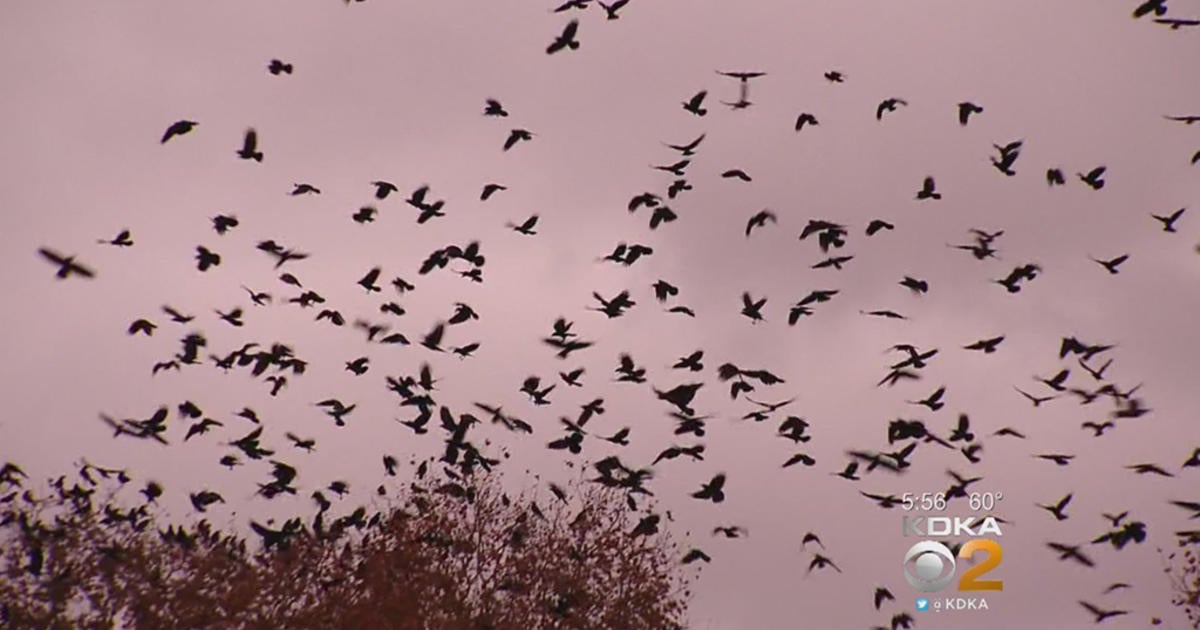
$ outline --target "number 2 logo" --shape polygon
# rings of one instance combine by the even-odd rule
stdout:
[[[960,559],[970,559],[979,551],[984,551],[987,555],[983,561],[965,571],[960,578],[958,586],[958,591],[1003,591],[1003,580],[980,580],[979,577],[994,569],[1000,564],[1003,557],[1003,551],[1001,545],[991,539],[972,539],[961,546],[958,555]]]

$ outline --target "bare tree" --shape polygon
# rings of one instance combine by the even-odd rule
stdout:
[[[1179,550],[1166,556],[1167,567],[1163,570],[1169,575],[1174,590],[1173,605],[1184,610],[1191,627],[1195,630],[1200,630],[1200,540],[1193,538],[1179,540]]]

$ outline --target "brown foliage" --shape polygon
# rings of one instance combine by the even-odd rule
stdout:
[[[75,628],[481,628],[680,628],[686,611],[686,578],[681,574],[674,546],[663,534],[633,537],[631,518],[620,492],[597,487],[579,487],[570,503],[557,502],[542,513],[526,496],[511,501],[491,479],[480,479],[465,488],[456,484],[413,486],[405,502],[369,518],[337,519],[329,528],[315,521],[312,528],[296,525],[295,534],[271,550],[247,551],[246,540],[215,531],[203,521],[189,529],[159,530],[145,506],[123,511],[109,498],[103,507],[93,506],[92,491],[78,486],[67,492],[60,483],[50,499],[12,493],[0,516],[0,627]]]

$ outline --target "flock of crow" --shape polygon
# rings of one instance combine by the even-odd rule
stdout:
[[[186,313],[165,304],[159,314],[134,313],[126,334],[150,337],[184,329],[176,352],[149,367],[153,374],[213,369],[261,380],[266,396],[305,396],[339,428],[359,410],[356,401],[310,395],[301,386],[308,362],[286,343],[247,339],[241,347],[210,349],[201,325],[247,329],[257,309],[277,306],[311,311],[314,326],[357,330],[361,351],[344,361],[344,370],[357,377],[376,377],[376,365],[394,368],[400,355],[408,369],[379,379],[401,410],[398,429],[445,442],[441,459],[419,463],[419,476],[439,463],[450,478],[445,492],[462,491],[457,481],[501,464],[483,436],[489,425],[544,444],[569,459],[590,451],[595,482],[624,492],[637,520],[629,536],[655,534],[664,517],[642,504],[651,491],[655,468],[676,460],[705,461],[707,414],[695,404],[702,387],[719,387],[745,409],[744,420],[771,423],[796,452],[779,466],[818,466],[804,447],[813,438],[808,420],[793,412],[794,395],[773,395],[787,380],[771,370],[708,357],[702,349],[676,359],[669,370],[659,374],[622,352],[613,371],[617,382],[649,387],[674,425],[674,437],[651,462],[633,462],[619,454],[637,429],[598,430],[594,421],[605,413],[605,399],[598,396],[551,427],[522,420],[520,411],[477,401],[467,410],[449,408],[446,384],[434,374],[438,355],[466,359],[486,349],[486,340],[454,341],[479,315],[463,296],[442,320],[403,333],[406,310],[400,301],[420,298],[420,280],[434,273],[461,277],[464,287],[485,282],[488,259],[479,240],[431,246],[423,263],[409,275],[387,277],[381,265],[353,273],[359,287],[379,302],[376,312],[348,312],[303,279],[306,265],[321,264],[321,252],[263,237],[256,240],[259,256],[277,271],[277,287],[244,287],[246,304],[210,313]],[[266,470],[256,492],[266,499],[299,492],[297,468],[287,461],[313,450],[317,441],[270,422],[249,405],[227,417],[189,400],[148,410],[143,417],[99,417],[115,439],[161,444],[213,440],[225,449],[213,462],[230,469],[247,464]],[[514,387],[528,399],[529,411],[553,405],[563,390],[586,391],[585,369],[572,362],[602,343],[584,333],[587,318],[617,319],[648,301],[661,303],[668,317],[698,318],[677,284],[660,279],[652,285],[592,297],[578,312],[548,322],[542,344],[562,367],[549,376],[514,374]],[[1059,363],[1012,390],[1036,409],[1061,398],[1083,405],[1110,405],[1100,419],[1082,423],[1081,434],[1096,437],[1152,412],[1138,388],[1108,379],[1114,344],[1067,336],[1056,347]],[[827,470],[855,485],[870,474],[903,475],[919,451],[938,450],[968,469],[980,464],[988,441],[1027,439],[1021,426],[1004,426],[985,436],[964,412],[951,421],[894,420],[887,423],[885,448],[846,448],[845,460]],[[645,214],[649,231],[666,229],[681,216],[670,207],[684,202],[694,185],[687,171],[694,157],[704,150],[706,130],[684,143],[665,143],[676,157],[651,167],[670,176],[661,189],[632,192],[626,211]],[[879,217],[862,226],[814,217],[799,231],[799,241],[815,244],[823,257],[811,267],[835,272],[854,262],[846,247],[851,240],[886,238],[902,221]],[[918,386],[927,367],[949,352],[991,354],[1002,351],[1006,336],[983,336],[947,348],[895,344],[876,387]],[[271,547],[309,526],[318,534],[373,525],[365,509],[327,521],[332,497],[349,494],[349,483],[340,481],[302,491],[311,495],[316,513],[275,526],[252,520],[251,527]],[[1088,545],[1110,545],[1117,549],[1145,541],[1147,525],[1128,513],[1104,514],[1109,526],[1088,539],[1045,540],[1045,553],[1087,567],[1096,566]],[[420,225],[446,217],[447,205],[427,184],[404,195],[392,181],[370,181],[370,201],[349,217],[360,225],[375,222],[382,204],[400,197]],[[104,282],[106,274],[86,259],[46,245],[37,250],[59,280]],[[1102,195],[1107,170],[1102,163],[1075,168],[1041,165],[1047,187],[1083,186]],[[1005,231],[976,228],[956,248],[977,261],[995,260]],[[1037,262],[1022,262],[989,281],[1014,298],[1045,273]],[[647,258],[670,253],[632,238],[616,246],[596,263],[630,267]],[[811,290],[787,307],[787,326],[798,326],[841,292],[835,287]],[[1179,460],[1128,465],[1132,473],[1170,477],[1200,468],[1200,447]],[[765,72],[719,71],[736,86],[736,98],[719,103],[734,112],[752,109],[752,88]],[[203,122],[184,119],[169,124],[160,136],[161,151],[188,151],[189,135],[205,132]],[[841,571],[815,532],[797,539],[810,572]],[[228,157],[254,163],[270,160],[270,141],[249,128]],[[1024,140],[992,145],[991,165],[1004,177],[1016,177]],[[1200,21],[1167,16],[1166,0],[1152,0],[1135,8],[1134,18],[1150,17],[1172,29],[1200,25]],[[609,21],[620,18],[629,1],[571,0],[553,10],[560,14],[601,8]],[[879,585],[872,599],[890,630],[912,627],[915,618],[906,611],[883,612],[894,594]],[[579,20],[573,18],[545,49],[547,55],[568,55],[580,46]],[[745,292],[737,308],[750,324],[767,325],[768,297]],[[720,504],[726,497],[726,472],[696,482],[693,499]],[[1159,223],[1166,239],[1189,223],[1186,208],[1144,215],[1140,220]],[[984,477],[949,471],[946,499],[962,502]],[[705,119],[712,107],[707,90],[698,90],[677,104],[679,115]],[[754,239],[760,230],[780,229],[777,213],[767,208],[749,215],[741,238]],[[988,113],[984,104],[965,101],[947,109],[948,123],[963,126]],[[192,252],[198,272],[211,272],[225,264],[219,247],[201,245]],[[889,96],[877,102],[873,124],[883,125],[910,106],[904,98]],[[260,228],[229,213],[210,217],[217,240],[233,231]],[[905,402],[935,415],[945,407],[946,386]],[[220,493],[196,487],[187,493],[198,515],[226,499]],[[515,153],[538,136],[525,128],[511,128],[499,150]],[[934,176],[914,183],[912,198],[931,205],[941,199]],[[1131,612],[1083,600],[1080,609],[1099,623]],[[482,114],[501,126],[510,115],[501,100],[481,95]],[[153,480],[140,488],[146,503],[127,514],[138,520],[166,490]],[[902,498],[853,487],[860,497],[894,513]],[[1039,506],[1058,522],[1069,519],[1071,493]],[[136,227],[100,240],[101,245],[136,251]],[[1105,273],[1118,274],[1137,252],[1092,259]],[[505,223],[520,238],[538,235],[538,214]],[[1069,466],[1078,454],[1033,449],[1031,456],[1058,466]],[[92,483],[94,475],[130,480],[125,471],[84,464],[81,475]],[[897,282],[919,296],[931,290],[927,279],[904,275]],[[799,112],[793,130],[799,134],[822,123],[813,112]],[[737,539],[748,532],[732,522],[712,529],[714,537]],[[272,58],[266,69],[282,81],[295,70],[291,63]],[[395,455],[379,453],[381,474],[395,477],[400,463]],[[712,562],[704,549],[694,545],[679,559],[686,564]],[[317,182],[298,182],[288,193],[293,196],[321,196]],[[509,189],[502,183],[480,182],[480,203]],[[10,462],[0,476],[0,485],[19,483],[20,466]],[[906,320],[904,313],[883,309],[860,311],[864,316]],[[1171,504],[1200,520],[1199,498]],[[752,173],[732,168],[720,177],[751,184]],[[851,79],[832,69],[822,78],[833,87]],[[379,356],[379,347],[411,347],[410,354]],[[1176,532],[1180,540],[1200,542],[1199,528]],[[1168,120],[1191,125],[1200,115],[1171,115]],[[550,482],[549,489],[559,500],[569,500],[564,488]],[[1130,587],[1116,582],[1104,594]]]

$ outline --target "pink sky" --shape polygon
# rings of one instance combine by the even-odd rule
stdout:
[[[642,466],[675,439],[667,407],[650,392],[694,379],[669,365],[698,348],[707,351],[697,411],[710,415],[706,461],[659,464],[652,486],[683,547],[700,546],[714,558],[693,587],[692,626],[718,629],[870,627],[912,606],[917,594],[903,581],[899,512],[879,510],[856,492],[898,493],[944,490],[946,468],[985,479],[976,489],[1003,492],[1004,537],[1003,592],[988,596],[989,612],[919,613],[919,628],[1084,628],[1092,621],[1076,600],[1132,611],[1109,625],[1140,629],[1155,615],[1180,629],[1155,547],[1173,547],[1172,531],[1196,526],[1166,500],[1200,500],[1199,470],[1178,467],[1198,445],[1194,315],[1200,308],[1200,207],[1188,211],[1170,235],[1148,216],[1195,204],[1200,129],[1162,120],[1163,114],[1200,114],[1200,39],[1131,17],[1124,2],[814,3],[635,0],[612,22],[597,7],[578,13],[581,48],[548,57],[543,49],[569,18],[525,1],[408,3],[264,2],[7,4],[0,8],[0,286],[9,297],[0,314],[1,460],[17,460],[35,477],[60,473],[81,457],[165,482],[173,515],[189,518],[186,493],[210,487],[231,500],[212,520],[239,527],[252,515],[311,509],[307,498],[271,506],[250,498],[267,465],[225,471],[214,463],[249,426],[231,413],[250,404],[266,419],[268,436],[310,489],[344,478],[357,490],[342,507],[371,503],[384,451],[406,459],[438,452],[441,435],[415,436],[401,425],[382,379],[433,364],[442,403],[462,412],[474,401],[497,403],[536,426],[534,437],[515,438],[494,426],[475,434],[512,453],[505,478],[515,487],[579,475],[543,445],[561,434],[556,420],[598,396],[607,400],[596,434],[633,427],[629,448],[588,439],[580,463],[613,454]],[[417,284],[394,328],[417,338],[464,300],[482,317],[447,332],[447,345],[483,342],[472,360],[365,343],[360,332],[316,323],[295,305],[253,308],[240,284],[291,298],[255,242],[269,238],[313,254],[288,268],[349,317],[386,318],[354,282],[376,264]],[[1043,392],[1033,377],[1058,371],[1058,342],[1065,335],[1116,346],[1108,375],[1122,390],[1144,382],[1139,395],[1153,411],[1096,439],[1078,425],[1107,416],[1107,400],[1084,408],[1067,396],[1034,410],[1011,386]],[[844,467],[846,448],[883,448],[889,419],[919,417],[945,435],[960,411],[968,413],[984,446],[982,464],[925,444],[904,478],[872,475],[855,485],[828,474]],[[312,367],[276,399],[244,373],[225,374],[206,366],[150,377],[150,365],[169,356],[189,330],[202,330],[217,353],[251,340],[288,342]],[[786,378],[758,399],[798,399],[787,411],[810,421],[812,467],[779,468],[796,449],[773,434],[783,415],[761,425],[735,420],[753,408],[716,383],[714,367],[728,361]],[[227,427],[183,446],[184,421],[174,419],[172,447],[113,440],[96,415],[137,416],[190,399]],[[687,174],[696,188],[671,204],[681,218],[651,233],[648,212],[626,213],[628,199],[644,191],[663,192],[671,178],[647,167],[678,159],[662,142],[682,143],[707,133]],[[1097,569],[1056,562],[1045,541],[1081,543],[1107,530],[1100,513],[1127,510],[1149,526],[1149,541],[1120,551],[1088,545]],[[417,277],[416,268],[431,250],[477,238],[488,260],[482,285],[445,273]],[[816,217],[849,225],[846,270],[810,270],[822,254],[797,234]],[[876,389],[900,342],[941,349],[919,382]],[[556,389],[552,406],[535,409],[517,390],[525,376],[586,366],[584,389]],[[540,341],[560,314],[597,345],[560,363]],[[44,245],[73,254],[99,272],[96,281],[59,281],[35,252]],[[1004,231],[998,260],[979,262],[945,244],[966,242],[971,227]],[[426,183],[448,216],[418,226],[403,196]],[[665,313],[648,288],[661,277],[679,286],[696,319]],[[618,320],[588,310],[593,290],[609,297],[626,288],[639,304]],[[656,252],[629,268],[595,262],[620,241],[650,244]],[[842,291],[793,328],[786,325],[787,308],[815,288]],[[799,540],[815,531],[844,573],[813,572]],[[1028,261],[1045,270],[1017,296],[989,281]],[[738,86],[715,70],[760,70],[744,112],[726,109]],[[991,144],[1026,141],[1011,179],[989,166]],[[714,506],[687,497],[716,472],[728,473],[727,502]],[[333,395],[360,406],[338,429],[312,403]],[[646,386],[611,382],[623,351],[649,370]],[[246,127],[257,128],[266,160],[255,165],[234,156]],[[741,292],[769,298],[761,325],[739,315]],[[191,259],[198,244],[222,254],[222,266],[201,275]],[[159,146],[161,131],[178,118],[200,121],[194,132]],[[907,403],[946,385],[946,408],[935,413]],[[1106,188],[1093,192],[1072,174],[1106,164]],[[745,220],[767,206],[780,220],[745,238]],[[154,338],[128,338],[123,330],[141,316],[161,325]],[[708,117],[691,117],[678,103],[708,88]],[[207,221],[220,212],[236,214],[243,225],[219,238]],[[289,452],[284,431],[317,438],[316,454]],[[986,108],[964,129],[957,124],[954,105],[967,99]],[[1075,493],[1063,523],[1034,506]],[[993,356],[958,349],[1001,333],[1008,337]],[[1157,461],[1177,477],[1136,476],[1123,466]],[[935,175],[942,201],[912,200],[924,176]],[[199,316],[188,329],[166,321],[163,303]],[[503,226],[539,214],[538,236],[522,237]],[[233,330],[212,313],[245,307],[247,327]],[[95,243],[131,228],[136,246],[122,251]],[[896,283],[906,274],[929,280],[930,294],[918,297]],[[502,120],[481,117],[485,98],[499,98],[512,115]],[[375,203],[369,181],[394,181],[401,194]],[[745,540],[712,539],[714,524],[748,527]],[[877,123],[874,107],[888,96],[910,104]],[[505,154],[499,147],[515,126],[537,134]],[[376,223],[358,226],[349,215],[369,202],[381,210]],[[341,368],[359,355],[372,358],[372,371],[358,379]],[[1030,456],[1047,451],[1079,455],[1063,469]],[[1054,165],[1068,173],[1067,186],[1048,190],[1043,172]],[[881,584],[899,600],[876,613],[870,595]],[[1131,257],[1114,277],[1087,258]],[[265,64],[276,57],[295,64],[293,76],[270,76]],[[861,231],[873,217],[898,227],[867,240]],[[907,322],[863,317],[860,308],[904,312]],[[791,129],[799,112],[813,112],[821,123],[798,134]],[[1026,442],[989,436],[1005,424],[1028,433]],[[288,197],[294,181],[315,184],[320,196]],[[477,197],[486,181],[509,186],[484,204]],[[1200,6],[1175,0],[1170,14],[1190,18]],[[718,177],[732,167],[750,173],[751,184]],[[1100,596],[1116,580],[1135,584],[1130,591]],[[1076,366],[1071,386],[1098,386]],[[821,78],[833,68],[848,76],[840,86]]]

